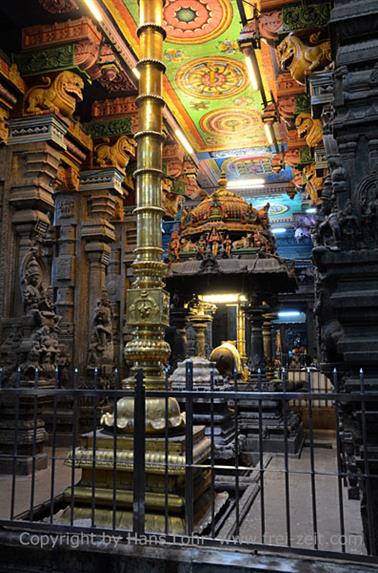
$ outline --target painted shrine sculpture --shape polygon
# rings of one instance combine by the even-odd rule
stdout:
[[[50,111],[54,113],[58,113],[63,116],[71,118],[75,110],[77,102],[83,99],[82,91],[84,88],[84,82],[80,76],[70,71],[63,71],[56,76],[53,80],[47,76],[42,78],[46,85],[34,86],[28,91],[25,97],[25,113],[38,114]]]
[[[248,203],[241,197],[225,188],[227,181],[223,175],[219,181],[220,186],[217,191],[203,199],[199,204],[190,210],[184,209],[182,213],[179,230],[173,232],[168,251],[170,261],[175,261],[192,258],[203,259],[207,257],[218,258],[230,258],[249,251],[269,256],[275,254],[275,240],[271,231],[268,215],[270,203],[258,210]]]

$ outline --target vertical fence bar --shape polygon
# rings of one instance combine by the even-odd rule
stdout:
[[[285,504],[286,520],[287,540],[287,544],[290,548],[291,544],[291,531],[290,508],[290,494],[289,471],[288,442],[288,406],[287,383],[287,370],[283,368],[282,373],[283,378],[282,379],[284,396],[283,397],[283,407],[284,429],[284,459],[285,491]]]
[[[362,395],[361,398],[361,418],[362,441],[363,449],[364,469],[365,491],[365,495],[368,529],[369,551],[370,555],[374,549],[374,522],[372,498],[368,452],[368,443],[366,417],[366,390],[364,373],[362,367],[360,370],[360,390]]]
[[[34,514],[34,508],[35,486],[36,461],[37,445],[37,432],[38,410],[38,396],[37,394],[39,378],[39,369],[36,367],[33,387],[35,392],[33,396],[33,427],[32,450],[32,469],[31,484],[30,505],[29,520],[33,522]]]
[[[13,453],[12,474],[11,497],[10,519],[13,520],[15,512],[15,504],[16,482],[17,463],[18,453],[18,436],[20,413],[20,394],[21,371],[19,367],[17,370],[15,382],[16,395],[15,412],[15,423],[14,434]]]
[[[312,506],[313,524],[314,544],[314,548],[318,550],[318,538],[317,515],[316,488],[316,478],[314,448],[313,414],[313,401],[311,373],[310,368],[307,369],[308,403],[308,423],[310,443],[310,461],[311,483],[311,496]]]
[[[213,397],[214,389],[214,366],[212,366],[210,377],[210,390],[211,394],[210,403],[210,438],[211,442],[210,446],[211,448],[210,454],[211,474],[211,487],[212,491],[211,508],[211,537],[215,539],[215,493],[216,495],[215,486],[215,461],[214,450],[215,446],[214,425],[214,395]]]
[[[263,431],[262,400],[261,395],[258,400],[258,409],[259,431],[259,461],[260,495],[260,508],[261,530],[261,542],[265,544],[265,533],[266,529],[265,516],[265,492],[264,485],[265,487],[264,477],[265,479],[264,470],[263,441]],[[258,392],[262,393],[262,375],[260,367],[258,370],[258,377],[257,384]]]
[[[336,439],[337,461],[338,485],[339,516],[340,526],[340,535],[342,552],[346,552],[345,541],[345,524],[344,517],[343,494],[343,486],[342,482],[343,470],[341,457],[342,453],[342,447],[340,433],[340,422],[341,418],[340,411],[340,405],[337,397],[335,402],[336,420]],[[336,368],[333,369],[333,384],[336,395],[339,393],[338,374]]]
[[[194,502],[193,495],[193,418],[193,399],[191,394],[186,399],[186,420],[185,443],[186,458],[185,495],[185,510],[186,532],[188,536],[192,536],[194,519],[193,516],[193,506]],[[193,392],[193,363],[189,360],[186,364],[186,392]]]
[[[136,375],[136,381],[134,399],[134,440],[133,445],[134,467],[133,500],[133,531],[138,536],[143,535],[145,530],[145,436],[145,419],[146,415],[145,406],[145,396],[144,375],[142,370],[139,370]]]
[[[235,532],[237,538],[240,533],[240,491],[239,468],[239,441],[238,437],[239,431],[239,403],[237,397],[235,400],[234,421],[235,443],[234,452],[235,450],[235,515],[236,523]],[[238,374],[236,370],[234,370],[234,391],[238,393]]]
[[[71,458],[72,462],[71,469],[71,493],[70,516],[70,524],[72,527],[74,520],[74,514],[75,492],[75,477],[76,455],[76,447],[78,430],[79,416],[79,396],[75,393],[78,388],[78,370],[79,369],[75,368],[73,374],[73,386],[72,390],[73,402],[73,419],[72,442],[72,449]]]
[[[112,403],[114,420],[113,443],[113,457],[112,480],[112,530],[116,529],[117,521],[117,448],[118,426],[117,396],[115,393]],[[117,367],[114,371],[114,387],[116,391],[120,389],[120,380],[119,371]]]
[[[165,534],[169,534],[169,509],[168,505],[169,499],[169,470],[168,466],[169,462],[169,422],[168,418],[169,406],[169,375],[167,370],[165,377],[165,418],[164,441],[165,470],[164,477],[164,482],[165,504],[164,512],[165,526]]]
[[[57,407],[57,394],[59,386],[59,372],[58,368],[55,369],[54,386],[53,413],[52,443],[51,462],[51,470],[50,493],[50,523],[53,523],[54,510],[55,504],[54,497],[55,499],[55,480],[56,458],[56,429]]]
[[[92,491],[91,494],[91,527],[94,528],[96,527],[96,520],[95,516],[96,504],[96,456],[97,434],[97,398],[98,397],[94,396],[92,402],[92,462],[91,475],[92,473],[91,482]],[[98,370],[97,366],[94,370],[94,390],[96,391],[98,388]]]

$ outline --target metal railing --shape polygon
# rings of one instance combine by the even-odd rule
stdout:
[[[61,387],[58,371],[52,385],[40,380],[38,370],[32,383],[23,384],[20,371],[11,386],[2,385],[0,392],[1,427],[0,454],[1,481],[5,496],[1,505],[0,527],[25,532],[116,534],[125,542],[146,543],[180,543],[222,547],[233,546],[249,550],[289,551],[304,554],[369,561],[364,540],[374,538],[374,520],[371,512],[372,480],[378,478],[369,469],[367,431],[367,412],[378,399],[378,392],[366,391],[362,370],[359,391],[344,392],[335,371],[332,388],[314,385],[312,369],[300,370],[296,375],[302,384],[292,384],[288,371],[280,370],[280,384],[267,382],[259,371],[252,388],[236,378],[220,385],[213,370],[208,384],[197,384],[193,378],[193,363],[187,362],[185,387],[171,389],[167,381],[165,390],[146,391],[141,370],[136,377],[135,392],[123,388],[116,370],[110,387],[102,388],[100,372],[96,370],[92,382],[82,388],[77,371],[73,373],[71,387]],[[359,461],[352,471],[345,454],[342,411],[346,406],[353,409],[361,423]],[[118,425],[117,401],[126,397],[134,398],[133,433],[101,431],[100,417],[105,412],[114,412],[114,426]],[[318,442],[313,412],[324,400],[335,411],[335,426],[327,448]],[[163,430],[155,436],[146,432],[146,399],[161,398],[165,404],[165,422]],[[170,398],[176,398],[185,410],[185,426],[181,432],[169,430],[168,407]],[[367,514],[365,532],[362,526],[359,501],[347,498],[347,487],[351,482],[366,495]],[[307,427],[303,441],[296,441],[302,422],[292,414],[293,402],[307,410]],[[63,418],[70,446],[61,446]],[[202,525],[198,526],[198,507],[206,506]],[[44,425],[48,422],[49,443],[44,445]],[[29,475],[19,476],[23,463],[28,470]],[[40,469],[40,462],[47,457],[48,465]],[[122,521],[127,514],[132,516],[131,522]],[[107,441],[106,457],[103,453],[105,437]]]

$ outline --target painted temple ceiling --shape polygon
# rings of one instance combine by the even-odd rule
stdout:
[[[262,102],[260,92],[252,90],[244,57],[237,44],[241,29],[240,19],[236,0],[168,0],[164,10],[165,26],[168,34],[164,53],[167,70],[165,82],[165,96],[168,104],[198,154],[209,154],[213,157],[222,156],[245,154],[245,150],[250,149],[253,156],[269,156],[269,150],[261,118]],[[103,0],[112,14],[129,43],[138,55],[138,42],[136,31],[138,16],[138,0]]]

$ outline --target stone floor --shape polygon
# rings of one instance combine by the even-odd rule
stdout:
[[[315,479],[319,548],[334,551],[341,551],[338,493],[338,486],[336,474],[336,458],[333,439],[331,435],[324,441],[317,441],[319,445],[315,450],[315,469],[318,474]],[[301,458],[289,458],[289,482],[291,541],[294,547],[312,549],[314,545],[311,496],[310,463],[310,450],[305,446]],[[274,455],[265,472],[265,516],[266,520],[265,543],[275,545],[287,545],[286,528],[284,460],[282,456]],[[362,527],[360,515],[359,501],[347,500],[347,491],[343,487],[343,501],[345,521],[345,531],[346,551],[353,553],[365,553],[362,536]],[[240,538],[242,542],[261,543],[261,496],[258,494],[241,527]],[[59,494],[67,486],[71,484],[71,469],[63,464],[68,449],[64,448],[57,451],[55,482],[55,495]],[[31,478],[22,476],[16,478],[15,515],[29,509],[31,486]],[[36,473],[35,486],[35,505],[48,500],[51,494],[51,468]],[[0,475],[0,519],[9,518],[12,483],[11,476]],[[74,481],[79,479],[79,471]]]
[[[54,489],[54,495],[59,495],[65,488],[71,484],[71,468],[64,465],[64,461],[67,456],[68,448],[56,449]],[[37,505],[51,498],[51,451],[47,449],[49,460],[49,467],[45,470],[38,471],[35,475],[34,504]],[[17,515],[30,509],[31,487],[31,476],[17,476],[15,482],[15,503],[14,514]],[[0,518],[5,519],[9,518],[11,506],[12,490],[12,479],[10,475],[0,475]],[[75,478],[75,484],[78,480],[81,473],[77,470]]]
[[[338,482],[336,474],[336,458],[334,449],[317,448],[315,452],[315,471],[321,475],[315,475],[315,494],[316,500],[317,536],[319,549],[334,551],[341,551],[340,519],[338,489]],[[291,543],[294,548],[314,549],[314,540],[311,480],[309,473],[310,469],[310,448],[304,448],[301,458],[289,458],[289,487]],[[264,480],[265,518],[265,543],[279,545],[287,543],[286,505],[284,463],[283,457],[274,456],[266,471]],[[345,533],[346,552],[361,554],[365,552],[363,541],[359,501],[347,499],[347,489],[343,488],[343,502]],[[240,531],[241,540],[254,540],[261,543],[261,496],[259,495],[248,514]]]

